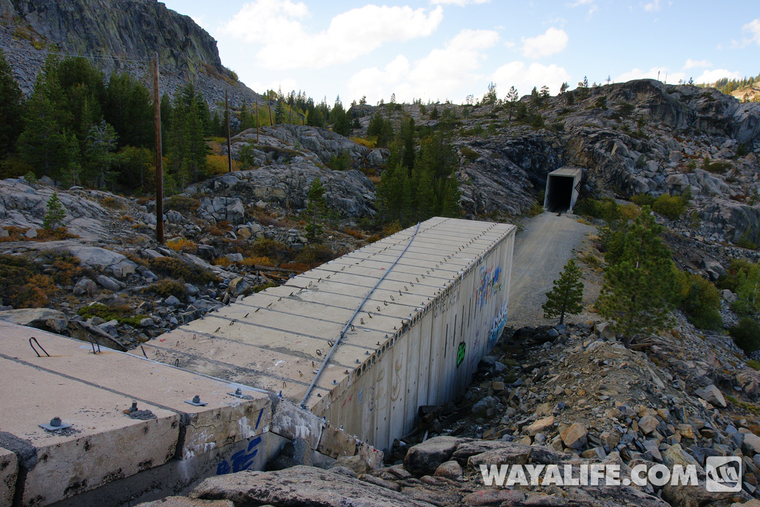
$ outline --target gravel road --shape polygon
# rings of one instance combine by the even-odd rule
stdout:
[[[573,215],[563,214],[559,216],[555,213],[544,212],[524,222],[524,230],[517,235],[515,244],[509,302],[508,325],[517,329],[524,326],[534,326],[551,323],[543,315],[542,305],[546,300],[545,293],[552,289],[554,280],[558,277],[568,260],[576,255],[574,250],[580,248],[588,233],[595,233],[595,227],[579,223]]]

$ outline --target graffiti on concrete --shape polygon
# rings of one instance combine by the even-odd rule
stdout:
[[[481,308],[488,304],[492,295],[500,291],[503,287],[502,272],[501,267],[497,266],[492,268],[481,267],[479,272],[480,276],[480,281],[475,290],[475,298],[477,306]]]
[[[228,460],[224,460],[217,465],[217,475],[221,475],[238,472],[249,469],[258,453],[258,447],[263,438],[259,435],[251,440],[246,449],[234,453]],[[264,410],[263,407],[260,412],[255,426],[254,431],[258,430]]]
[[[466,344],[463,340],[458,346],[456,363],[457,367],[458,368],[464,360],[466,355]]]
[[[502,333],[507,321],[508,302],[505,302],[493,320],[488,339],[488,351],[492,350]]]

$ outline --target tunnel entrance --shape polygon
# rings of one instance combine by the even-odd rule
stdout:
[[[582,170],[574,168],[561,168],[551,173],[547,176],[547,180],[544,204],[544,208],[551,212],[571,212],[577,199],[579,191],[579,185],[582,175]]]

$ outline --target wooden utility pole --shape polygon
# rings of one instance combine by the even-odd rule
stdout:
[[[229,172],[232,173],[231,145],[230,136],[230,122],[229,115],[228,94],[226,90],[225,92],[226,124],[227,138],[228,158],[228,162]]]
[[[156,155],[155,169],[156,203],[156,239],[159,244],[164,244],[163,204],[163,182],[162,149],[161,120],[160,107],[159,76],[159,57],[157,51],[153,67],[154,103],[155,151]]]

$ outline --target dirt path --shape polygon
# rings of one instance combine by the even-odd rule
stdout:
[[[545,212],[524,222],[524,230],[517,235],[515,245],[512,276],[510,286],[509,316],[508,325],[516,328],[551,323],[543,317],[542,305],[546,300],[545,293],[552,289],[553,283],[569,259],[575,255],[574,250],[579,250],[587,234],[595,232],[595,227],[579,223],[575,217],[564,214],[558,217],[556,213]],[[590,292],[587,282],[586,294]]]

